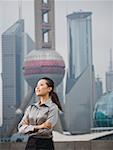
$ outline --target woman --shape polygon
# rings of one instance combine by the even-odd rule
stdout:
[[[54,146],[52,138],[52,132],[53,128],[57,122],[58,116],[58,107],[62,112],[62,108],[61,106],[57,95],[54,91],[54,83],[50,78],[44,77],[39,80],[35,89],[35,93],[38,97],[39,95],[39,101],[38,99],[37,103],[31,105],[27,108],[23,117],[21,121],[18,126],[19,132],[24,134],[28,134],[29,136],[29,137],[25,150],[54,150]]]

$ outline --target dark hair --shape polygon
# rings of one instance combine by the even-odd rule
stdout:
[[[61,111],[62,111],[62,107],[60,103],[58,95],[57,95],[55,91],[54,93],[54,84],[53,80],[47,77],[44,77],[39,80],[43,79],[47,81],[46,84],[49,86],[47,87],[52,87],[52,89],[50,93],[49,92],[49,96],[51,96],[51,98],[52,102],[56,104]]]

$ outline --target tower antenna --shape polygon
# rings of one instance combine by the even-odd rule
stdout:
[[[23,19],[22,18],[22,0],[18,0],[18,4],[19,14],[19,20]]]

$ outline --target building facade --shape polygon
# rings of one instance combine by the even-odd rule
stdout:
[[[92,125],[92,112],[93,112],[92,108],[94,93],[94,87],[93,89],[94,82],[94,70],[92,64],[92,31],[91,22],[92,24],[91,17],[92,12],[76,12],[67,16],[68,30],[68,70],[66,82],[66,90],[65,111],[65,116],[66,130],[72,133],[73,134],[81,133],[85,133],[89,132]]]
[[[24,22],[23,20],[19,20],[14,24],[2,34],[2,87],[3,93],[2,97],[3,105],[3,123],[1,129],[1,138],[3,134],[4,137],[5,135],[5,133],[8,132],[9,128],[11,127],[13,122],[15,118],[15,112],[16,110],[19,106],[21,102],[21,100],[23,96],[24,86],[22,82],[23,81],[22,68],[23,56],[21,55],[25,54],[23,52],[23,43],[22,38],[24,30]]]

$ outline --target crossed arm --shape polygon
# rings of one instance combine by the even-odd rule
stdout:
[[[42,135],[47,135],[51,132],[54,125],[56,124],[58,116],[58,110],[55,111],[54,109],[52,110],[51,110],[49,115],[46,121],[43,123],[39,125],[30,125],[29,123],[28,112],[29,112],[28,110],[26,111],[24,116],[18,126],[18,129],[20,133],[27,134],[36,134],[40,135],[44,134]]]
[[[40,125],[35,125],[34,130],[36,130],[37,132],[37,130],[46,128],[47,129],[51,129],[52,127],[52,126],[51,122],[45,121],[47,122],[45,122]]]

